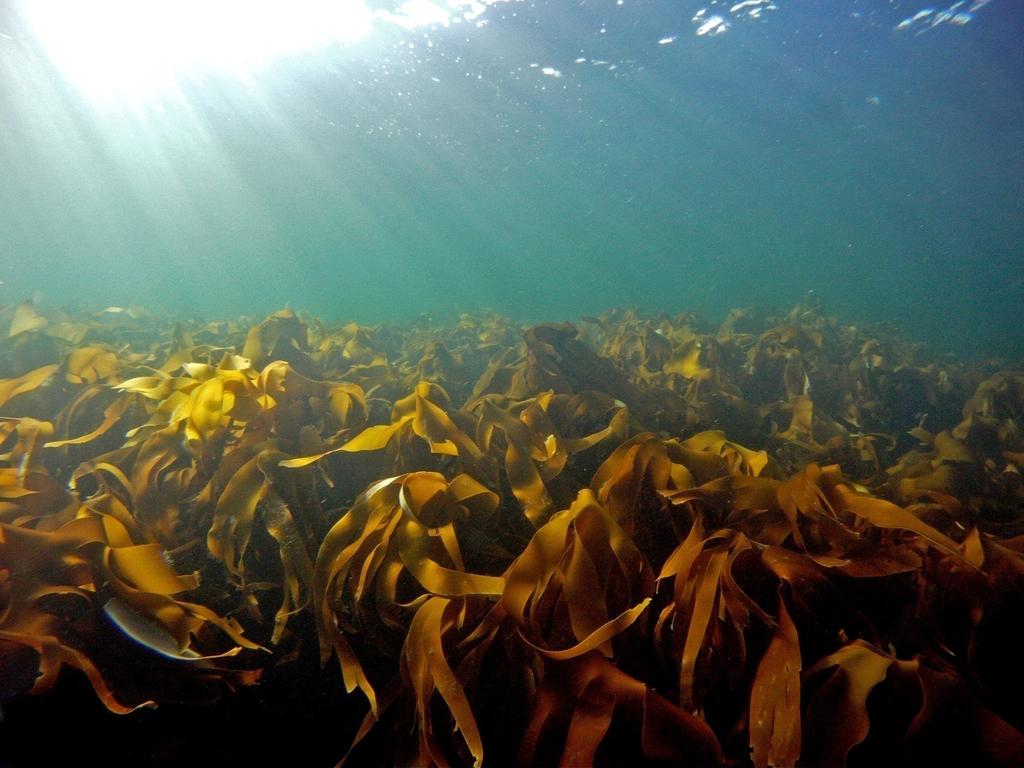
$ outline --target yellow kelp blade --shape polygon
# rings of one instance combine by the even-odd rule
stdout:
[[[93,430],[79,437],[47,442],[44,447],[49,448],[57,448],[69,445],[81,445],[91,442],[106,433],[128,410],[132,404],[131,396],[122,396],[117,399],[105,409],[103,421]]]
[[[570,509],[556,514],[536,532],[524,551],[506,572],[506,587],[502,600],[526,642],[550,658],[564,660],[598,649],[609,656],[613,653],[609,641],[634,624],[648,606],[653,588],[653,577],[646,562],[625,533],[606,513],[588,489],[583,489]],[[567,648],[551,648],[546,639],[552,635],[577,641]],[[548,606],[542,613],[539,606],[555,600],[559,609]]]
[[[16,309],[9,328],[8,336],[13,337],[20,334],[44,328],[48,324],[48,320],[36,311],[34,303],[29,299],[20,303]]]
[[[119,367],[116,355],[112,352],[98,347],[81,347],[72,351],[64,361],[65,378],[71,383],[92,383],[112,377],[117,373]]]
[[[259,466],[259,455],[252,457],[231,477],[217,501],[210,529],[207,534],[207,545],[211,554],[224,562],[229,572],[237,579],[244,579],[243,558],[250,539],[257,506],[266,488],[266,480]]]
[[[20,395],[36,389],[59,369],[59,365],[47,365],[29,372],[20,377],[8,379],[0,379],[0,406],[4,405],[10,400]]]
[[[518,765],[591,765],[613,722],[619,723],[618,736],[638,738],[636,744],[625,743],[627,754],[639,751],[641,759],[653,765],[688,765],[714,767],[726,764],[719,742],[709,726],[698,717],[672,704],[654,692],[643,682],[630,676],[599,654],[591,653],[568,661],[546,666],[544,676],[534,698],[531,717],[521,741],[516,760]]]
[[[844,508],[865,519],[875,526],[882,528],[907,530],[916,534],[937,549],[962,560],[959,544],[923,522],[913,514],[886,500],[867,496],[849,490],[841,492],[842,504]]]
[[[235,393],[224,386],[223,380],[218,376],[203,382],[191,392],[187,406],[188,421],[186,423],[186,434],[189,440],[200,441],[212,435],[222,424],[235,405]]]
[[[275,645],[280,641],[289,617],[305,608],[308,603],[314,580],[313,567],[291,512],[287,505],[276,493],[272,493],[265,504],[264,517],[264,525],[279,547],[282,566],[284,570],[282,589],[282,603],[276,615],[274,629],[271,641]]]
[[[811,751],[805,758],[821,765],[844,766],[849,751],[867,737],[870,725],[866,702],[871,691],[885,679],[895,659],[862,640],[857,640],[820,660],[806,671],[808,676],[827,669],[834,670],[827,681],[817,692],[808,704],[808,723],[827,722],[831,724],[828,737],[823,739],[819,733],[811,741]]]
[[[778,623],[775,634],[758,666],[750,697],[750,742],[753,762],[756,768],[774,767],[781,768],[796,765],[800,755],[801,741],[800,701],[801,685],[801,657],[797,631],[786,608],[784,600],[780,596]]]
[[[419,724],[421,755],[438,765],[444,765],[446,761],[434,738],[434,715],[432,711],[431,700],[435,691],[440,694],[453,718],[455,727],[461,734],[472,756],[475,768],[481,766],[484,755],[484,747],[470,703],[456,675],[446,660],[443,636],[454,628],[457,606],[448,599],[433,596],[420,606],[410,625],[403,651],[403,669],[408,676],[414,693]]]

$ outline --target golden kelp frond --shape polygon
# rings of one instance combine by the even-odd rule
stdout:
[[[679,443],[660,440],[650,433],[640,433],[620,445],[596,471],[591,482],[591,489],[613,520],[625,530],[650,562],[660,563],[687,534],[691,521],[676,514],[661,492],[690,489],[696,484],[693,475],[673,449]]]
[[[527,399],[535,393],[526,378],[527,372],[526,365],[527,359],[526,344],[521,342],[513,346],[502,349],[492,356],[473,388],[472,394],[473,400],[491,395],[503,397],[513,401]]]
[[[279,541],[283,583],[279,585],[283,598],[272,638],[279,640],[288,620],[304,602],[300,595],[311,588],[311,559],[316,547],[294,531],[304,529],[305,521],[296,521],[275,490],[282,493],[296,482],[274,477],[279,463],[287,464],[294,454],[324,448],[324,439],[339,441],[365,422],[367,408],[361,389],[353,384],[323,382],[305,378],[281,360],[254,371],[246,358],[225,353],[219,365],[186,362],[181,378],[162,375],[132,379],[118,386],[122,391],[137,393],[156,403],[151,419],[141,428],[131,431],[125,448],[103,458],[94,469],[127,479],[126,488],[136,516],[152,539],[170,546],[182,546],[203,536],[212,555],[225,564],[228,576],[255,605],[245,564],[246,550],[257,526]],[[195,496],[195,503],[183,509],[182,501]],[[267,501],[263,515],[257,508]]]
[[[975,392],[965,404],[963,410],[963,418],[968,419],[974,416],[987,419],[1003,420],[1007,419],[1020,420],[1024,414],[1024,373],[1008,373],[997,374],[979,384]]]
[[[84,671],[103,703],[114,712],[126,712],[153,702],[144,700],[124,705],[102,671],[110,665],[109,644],[103,638],[111,632],[98,604],[105,600],[117,600],[129,622],[116,625],[150,652],[168,653],[146,640],[154,635],[172,637],[182,658],[200,657],[190,648],[207,626],[218,628],[239,645],[217,657],[236,654],[243,647],[253,649],[257,646],[244,638],[237,624],[221,618],[205,606],[182,601],[174,596],[198,588],[195,575],[180,576],[168,565],[158,544],[135,545],[127,529],[114,517],[83,507],[76,516],[52,531],[0,523],[0,563],[8,572],[0,591],[0,639],[31,647],[38,655],[38,675],[33,691],[40,692],[53,685],[62,665],[69,664]],[[209,677],[212,668],[203,671]]]
[[[132,544],[128,533],[115,519],[101,516],[108,543],[102,554],[102,571],[107,586],[118,599],[145,621],[160,627],[175,641],[178,650],[184,658],[188,658],[184,653],[207,626],[216,627],[238,645],[221,656],[233,655],[243,648],[256,650],[259,646],[243,637],[241,627],[234,621],[221,618],[203,605],[189,603],[173,597],[183,592],[196,590],[199,584],[197,575],[178,575],[164,558],[162,548],[155,544]]]
[[[308,376],[316,375],[318,368],[309,355],[309,334],[308,327],[293,311],[286,309],[273,314],[249,330],[241,354],[256,366],[261,367],[267,363],[278,360],[285,361],[302,374]]]
[[[383,480],[371,486],[325,536],[315,563],[313,594],[323,664],[337,652],[348,692],[359,686],[376,712],[377,686],[370,681],[354,647],[391,668],[397,656],[394,647],[408,629],[412,614],[431,597],[497,599],[506,584],[502,577],[466,571],[467,545],[480,546],[486,542],[480,536],[499,503],[496,496],[467,475],[459,475],[450,482],[435,472],[417,472]],[[390,668],[384,674],[394,675],[399,670]]]
[[[209,554],[224,565],[226,578],[237,588],[251,611],[256,614],[260,604],[255,590],[280,589],[280,604],[275,617],[271,643],[278,643],[282,638],[290,618],[308,606],[313,585],[313,557],[320,526],[306,515],[320,511],[319,505],[310,504],[312,481],[310,477],[291,474],[280,466],[289,456],[275,448],[272,440],[255,445],[237,447],[224,457],[218,469],[195,499],[191,529],[195,535],[205,529],[205,543]],[[256,566],[248,555],[252,539],[267,536],[277,545],[276,558],[264,551]],[[292,504],[303,511],[298,517],[292,510]]]
[[[95,319],[74,317],[50,310],[44,313],[32,302],[26,301],[6,312],[4,307],[0,307],[0,324],[9,314],[10,322],[6,336],[0,338],[0,378],[20,376],[44,365],[60,363],[70,352],[71,360],[66,362],[69,381],[80,383],[72,369],[94,357],[98,359],[101,373],[105,378],[110,368],[110,360],[106,356],[114,353],[106,348],[106,340]]]
[[[724,433],[717,431],[700,432],[685,440],[658,440],[649,433],[642,433],[620,445],[594,476],[594,483],[603,485],[615,471],[615,465],[634,456],[643,455],[645,463],[656,455],[662,468],[657,475],[663,479],[655,481],[654,490],[689,489],[695,485],[730,475],[738,475],[754,477],[770,475],[777,471],[772,465],[766,452],[751,450],[726,439]]]
[[[676,545],[686,537],[693,520],[692,516],[682,516],[670,509],[663,499],[677,498],[673,492],[686,492],[716,479],[734,476],[756,476],[773,471],[766,453],[753,451],[727,440],[722,432],[703,432],[684,440],[659,440],[649,433],[642,433],[620,445],[595,473],[591,486],[614,519],[628,531],[652,562],[662,562]],[[771,481],[760,485],[770,488]]]
[[[0,572],[5,576],[0,583],[0,638],[33,649],[38,656],[33,691],[43,691],[53,685],[62,666],[68,663],[85,671],[101,700],[114,711],[129,712],[133,707],[126,707],[117,701],[92,662],[80,650],[70,647],[61,636],[75,614],[70,608],[64,615],[58,610],[74,599],[88,606],[93,585],[93,572],[88,557],[77,551],[86,543],[104,540],[102,528],[95,521],[75,519],[69,521],[55,531],[39,531],[14,525],[0,524]]]
[[[889,574],[920,567],[920,561],[912,552],[913,548],[929,547],[957,557],[958,543],[921,520],[920,514],[928,505],[913,505],[903,508],[886,500],[868,495],[847,484],[836,466],[821,468],[812,464],[785,482],[759,478],[725,477],[688,490],[662,492],[674,504],[693,508],[693,512],[746,532],[766,545],[788,543],[796,549],[807,552],[823,565],[842,569],[850,575],[872,575]],[[905,543],[880,531],[901,531],[915,535]],[[878,533],[869,536],[871,528],[878,529]],[[871,573],[874,567],[882,569],[880,573]],[[943,503],[956,502],[948,499],[939,499]]]
[[[110,402],[102,412],[102,420],[92,429],[86,433],[46,443],[46,448],[62,448],[73,445],[81,445],[89,443],[103,436],[131,410],[133,403],[132,397],[123,395],[110,398],[111,391],[99,386],[89,386],[59,414],[58,424],[60,430],[68,434],[78,432],[77,424],[95,411],[97,402],[104,401]]]
[[[340,378],[357,385],[372,396],[389,400],[396,399],[414,385],[418,379],[409,380],[408,362],[402,359],[403,348],[396,348],[381,336],[382,329],[348,323],[340,328],[327,328],[316,325],[315,342],[316,348],[312,356],[326,376],[333,380]]]
[[[479,412],[478,438],[484,450],[491,454],[501,453],[501,444],[496,438],[498,433],[503,435],[505,448],[503,459],[509,484],[527,519],[536,526],[545,520],[555,509],[555,504],[544,481],[544,474],[550,479],[558,475],[564,466],[565,454],[564,448],[560,451],[553,433],[537,434],[523,419],[497,405],[491,397],[478,399],[475,404]]]
[[[910,707],[898,720],[909,724],[907,736],[930,726],[929,721],[945,706],[949,706],[949,698],[966,692],[953,693],[959,682],[949,669],[929,670],[918,658],[902,661],[864,641],[858,640],[844,646],[807,669],[809,679],[832,669],[807,704],[804,756],[812,764],[845,765],[849,751],[869,737],[873,725],[868,698],[877,687],[910,688],[920,703],[917,713]],[[996,737],[988,748],[991,754],[1014,754],[1020,757],[1024,740],[1003,722],[989,712],[983,710],[973,717],[985,721],[984,729]],[[825,723],[829,723],[827,739],[821,729]]]
[[[1021,729],[1024,725],[1018,704],[1020,686],[1024,680],[1024,666],[1017,658],[1017,641],[1013,627],[1024,602],[1024,538],[1000,539],[974,529],[961,544],[961,557],[947,557],[933,564],[936,569],[931,575],[938,589],[923,615],[927,617],[929,632],[958,658],[967,660],[972,679],[985,694],[986,705],[1016,728]],[[958,622],[949,621],[952,616],[969,617]]]
[[[921,496],[941,492],[955,496],[970,514],[969,524],[978,524],[989,530],[1001,529],[1005,535],[1012,536],[1024,532],[1016,513],[1024,499],[1024,485],[1021,481],[1021,468],[1024,464],[1024,394],[1024,375],[1000,374],[980,382],[972,398],[964,405],[962,421],[950,429],[933,433],[919,426],[908,432],[919,444],[899,457],[898,461],[886,469],[893,495],[899,501],[913,501]]]
[[[479,398],[467,407],[477,414],[477,443],[496,465],[504,463],[507,480],[526,517],[536,528],[555,510],[556,500],[548,485],[563,472],[571,455],[586,451],[603,442],[617,443],[628,434],[629,420],[628,410],[616,401],[606,402],[594,392],[578,395],[558,395],[549,392],[517,403],[510,403],[493,395]],[[608,413],[612,414],[606,426],[590,434],[580,435],[581,431],[600,425]]]
[[[341,355],[350,365],[363,365],[371,362],[381,353],[377,351],[372,331],[364,326],[360,326],[355,323],[348,323],[341,330],[339,335],[342,342]],[[320,352],[326,352],[331,347],[325,344],[321,346]],[[334,342],[336,337],[332,337],[327,341]]]
[[[664,492],[674,504],[693,505],[694,523],[687,538],[665,561],[658,579],[671,580],[673,600],[660,610],[656,633],[667,653],[679,666],[679,698],[682,706],[725,706],[713,692],[743,666],[760,627],[777,627],[776,634],[759,663],[750,706],[762,712],[761,723],[782,716],[778,732],[753,720],[750,726],[756,761],[767,761],[770,754],[799,755],[799,692],[792,676],[802,661],[793,639],[808,631],[820,633],[825,608],[843,591],[834,574],[863,578],[893,577],[920,569],[927,549],[962,561],[960,545],[921,521],[914,510],[900,508],[885,500],[869,497],[845,485],[835,467],[822,470],[812,466],[785,482],[722,478],[691,490]],[[777,580],[788,588],[775,610],[778,620],[770,619],[771,606],[757,600],[767,584]],[[757,688],[761,676],[789,674],[789,698],[773,699],[777,691]],[[730,526],[707,536],[702,531],[708,515]],[[907,532],[913,537],[907,541],[881,531]],[[730,659],[730,666],[716,668],[710,660]],[[806,550],[806,556],[795,553],[789,547]],[[854,632],[862,617],[847,629]],[[869,607],[863,615],[876,613]]]
[[[466,378],[462,373],[463,365],[460,353],[451,353],[444,344],[436,340],[431,340],[427,344],[418,362],[408,378],[408,382],[411,386],[422,380],[428,380],[449,388],[457,387],[459,393],[464,392],[467,383]]]
[[[590,490],[583,490],[570,509],[557,514],[542,526],[507,573],[503,603],[525,639],[536,649],[551,659],[566,660],[596,650],[609,657],[614,656],[612,640],[636,622],[653,596],[654,579],[650,567],[626,534],[597,502]]]
[[[36,389],[57,372],[59,365],[45,365],[19,377],[4,379],[0,379],[0,409],[13,399]]]
[[[771,476],[771,464],[768,454],[764,451],[755,451],[728,440],[723,432],[717,431],[706,431],[697,434],[679,443],[680,463],[684,463],[691,472],[697,482],[705,482],[716,477],[731,475],[741,475],[755,477]]]
[[[484,478],[491,474],[482,451],[457,421],[464,421],[464,417],[455,412],[446,392],[437,385],[424,381],[418,384],[412,394],[396,402],[392,411],[390,424],[369,426],[338,449],[347,452],[378,451],[386,448],[386,465],[390,470],[419,469],[437,464],[430,456],[455,456],[468,471]],[[468,429],[471,422],[465,422]]]
[[[754,547],[743,533],[725,529],[705,538],[702,524],[698,518],[687,537],[663,564],[657,579],[672,585],[672,601],[660,609],[655,630],[656,641],[677,670],[677,695],[680,706],[690,711],[700,706],[712,680],[735,680],[738,671],[743,669],[747,661],[746,635],[752,615],[769,624],[771,620],[739,584],[733,570],[741,556]],[[708,645],[716,651],[712,654],[707,652]],[[712,663],[719,669],[709,669]]]
[[[314,578],[313,564],[297,523],[288,506],[279,496],[271,495],[265,502],[264,525],[279,547],[283,571],[282,584],[282,601],[275,617],[274,628],[270,642],[276,646],[281,640],[289,619],[310,605]]]
[[[663,329],[650,322],[640,322],[635,325],[619,325],[616,335],[600,348],[601,353],[621,365],[650,372],[660,371],[667,362],[672,353],[672,342]]]
[[[0,464],[9,464],[0,468],[0,521],[17,526],[27,526],[43,530],[56,529],[72,518],[77,507],[76,499],[50,474],[43,459],[44,440],[53,433],[52,424],[29,418],[0,420],[0,445],[11,445],[10,453],[0,455]]]
[[[789,442],[799,444],[811,453],[821,452],[823,448],[822,444],[831,434],[825,437],[821,434],[821,419],[815,419],[813,400],[809,397],[802,394],[793,399],[791,403],[792,409],[789,427],[784,431],[780,432],[779,437]]]
[[[46,327],[49,321],[38,313],[32,301],[26,300],[18,305],[11,320],[7,335],[11,337]]]
[[[642,682],[629,675],[593,651],[550,668],[537,692],[531,717],[517,757],[517,763],[523,765],[563,765],[690,764],[715,767],[726,763],[719,741],[706,723],[689,712],[672,704]],[[621,735],[615,740],[609,737],[613,731]]]
[[[679,350],[663,364],[662,369],[665,373],[677,374],[686,379],[695,380],[703,380],[710,379],[715,372],[713,368],[707,367],[705,363],[713,365],[713,361],[707,359],[707,342],[694,338]]]
[[[570,323],[558,325],[542,325],[529,329],[524,336],[528,350],[524,379],[533,396],[549,389],[557,393],[570,393],[596,389],[607,393],[633,407],[643,408],[650,403],[650,398],[610,361],[596,354],[576,338],[578,331]]]
[[[971,466],[973,458],[961,441],[956,440],[948,430],[934,435],[918,427],[912,433],[921,443],[920,447],[909,451],[901,457],[897,463],[887,469],[894,494],[897,499],[904,501],[914,498],[920,493],[930,491],[947,491],[958,495],[966,490],[975,471]]]
[[[166,428],[183,429],[185,437],[196,450],[201,450],[202,445],[223,436],[226,429],[232,428],[239,438],[248,430],[272,429],[285,445],[298,453],[302,430],[312,425],[327,438],[339,430],[349,431],[360,427],[366,418],[367,406],[362,390],[356,385],[321,381],[307,378],[282,361],[273,362],[261,370],[253,369],[248,358],[226,354],[217,366],[199,363],[186,363],[183,367],[185,376],[159,375],[133,378],[116,385],[120,390],[139,394],[156,405],[150,406],[151,418],[144,426],[129,433],[130,438],[141,432]]]
[[[749,717],[751,757],[756,768],[795,765],[800,757],[801,745],[801,653],[796,629],[783,601],[780,597],[776,630],[766,651],[758,665],[751,691]]]
[[[42,456],[46,440],[53,435],[53,425],[47,421],[40,421],[30,417],[24,417],[19,419],[3,420],[13,426],[13,431],[16,439],[9,453],[0,456],[0,460],[5,461],[17,469],[19,479],[23,480],[30,474],[46,474],[47,472]]]
[[[119,367],[116,355],[112,352],[98,347],[82,347],[72,351],[65,360],[62,367],[65,378],[72,383],[94,383],[114,378],[118,373]]]
[[[731,309],[726,317],[717,330],[716,335],[719,340],[724,342],[733,341],[740,343],[748,342],[765,329],[769,324],[764,310],[750,307]]]
[[[244,588],[246,581],[244,558],[256,520],[257,506],[269,492],[268,479],[261,466],[262,452],[246,451],[240,459],[243,463],[227,480],[220,494],[216,496],[212,519],[206,537],[209,553],[224,563],[231,578]]]
[[[304,449],[303,441],[311,427],[326,439],[350,434],[362,427],[367,419],[367,403],[363,391],[357,384],[335,383],[307,378],[286,363],[278,361],[261,370],[258,382],[259,397],[255,401],[260,413],[269,423],[283,450],[298,452]]]
[[[187,440],[197,446],[215,436],[231,422],[237,400],[243,402],[259,397],[256,374],[244,361],[226,356],[219,367],[214,367],[207,364],[187,363],[184,367],[185,376],[171,377],[164,375],[133,378],[116,385],[121,391],[138,393],[156,404],[147,423],[129,433],[129,437],[169,428],[173,430],[182,429]],[[239,413],[244,423],[251,413]]]
[[[444,597],[430,597],[418,607],[412,619],[403,649],[402,660],[403,681],[414,691],[416,716],[418,721],[419,750],[416,765],[444,765],[446,750],[439,746],[432,697],[435,692],[439,693],[451,715],[454,729],[446,727],[441,733],[453,730],[461,734],[465,746],[456,745],[453,750],[457,754],[468,751],[474,768],[481,766],[485,753],[480,733],[467,696],[455,673],[448,663],[444,646],[444,637],[460,624],[461,607],[455,602]]]

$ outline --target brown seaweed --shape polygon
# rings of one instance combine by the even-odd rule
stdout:
[[[72,668],[112,713],[184,699],[213,700],[288,674],[291,664],[338,662],[338,697],[360,690],[366,717],[334,751],[355,763],[372,742],[390,762],[443,765],[751,762],[757,766],[858,764],[873,759],[929,759],[943,752],[1004,765],[1024,759],[1019,693],[1024,677],[1016,635],[1023,583],[1024,373],[940,359],[884,330],[844,325],[809,303],[784,314],[738,309],[717,329],[691,314],[649,317],[622,310],[570,324],[521,327],[495,315],[463,316],[450,328],[424,321],[405,328],[323,324],[284,310],[256,323],[167,321],[117,307],[82,317],[23,304],[0,311],[9,333],[0,343],[0,673],[21,683],[3,695],[42,695]],[[129,654],[134,678],[111,663],[115,651]]]

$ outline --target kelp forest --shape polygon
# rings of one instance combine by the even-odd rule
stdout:
[[[14,766],[70,764],[134,765],[699,766],[1024,765],[1024,660],[1020,630],[1024,609],[1024,374],[1010,361],[956,361],[906,339],[894,328],[843,323],[810,299],[787,312],[738,308],[718,326],[694,316],[615,310],[571,322],[527,326],[494,314],[464,315],[446,325],[426,317],[401,327],[330,324],[285,309],[265,318],[179,322],[120,307],[88,315],[22,303],[0,311],[0,762]]]

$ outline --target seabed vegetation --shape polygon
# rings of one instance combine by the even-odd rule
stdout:
[[[0,310],[0,691],[0,759],[42,765],[54,754],[97,757],[104,764],[255,764],[288,754],[296,765],[735,765],[1024,764],[1021,629],[1024,612],[1024,375],[998,362],[966,362],[935,354],[886,328],[845,325],[811,301],[785,313],[740,309],[715,328],[691,314],[649,316],[621,309],[575,322],[527,327],[494,314],[466,315],[448,326],[425,320],[400,327],[326,324],[285,309],[262,320],[170,321],[115,307],[90,316],[25,304]]]

